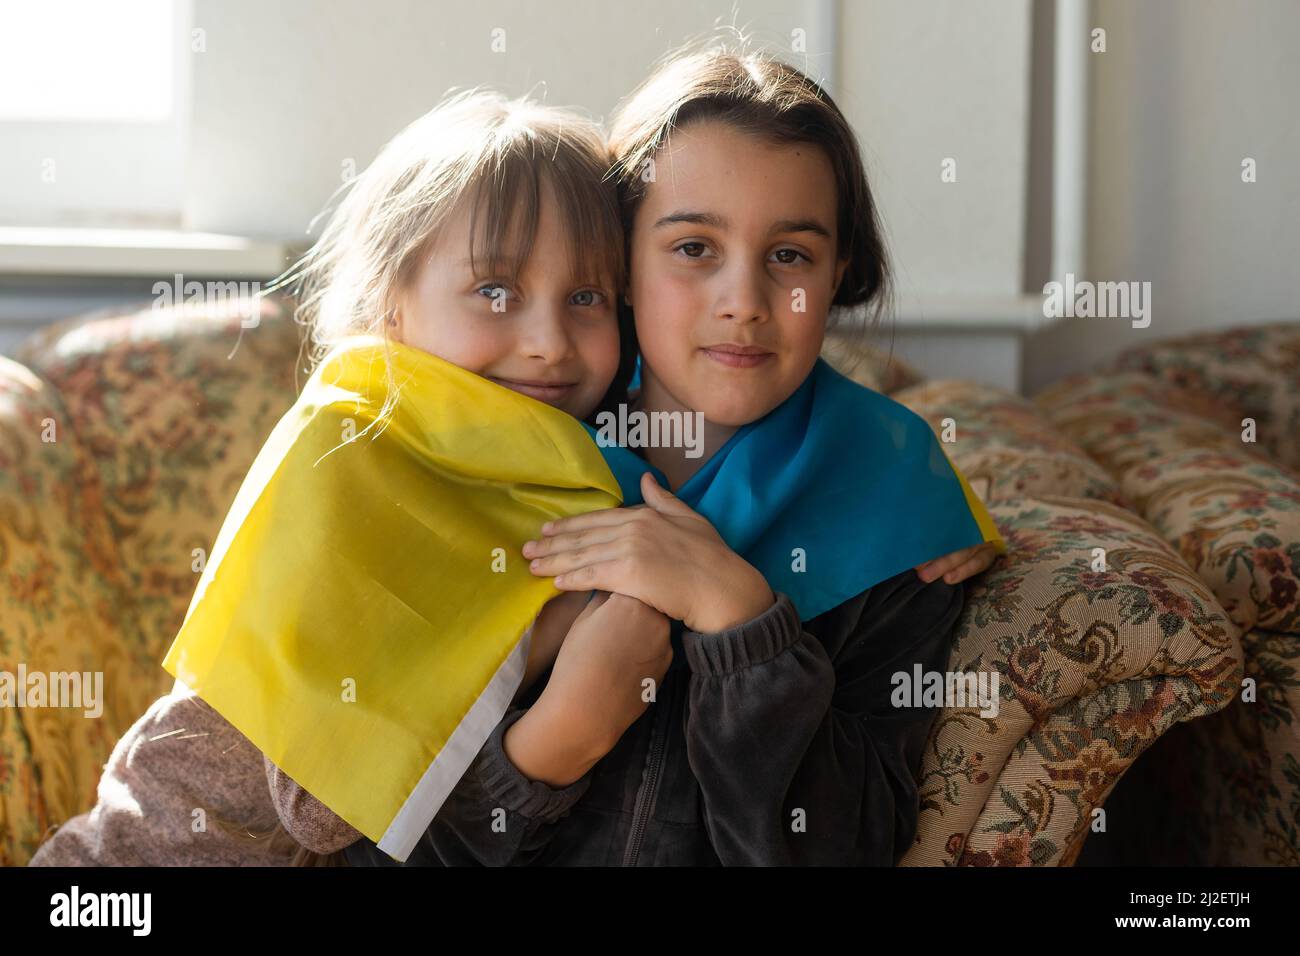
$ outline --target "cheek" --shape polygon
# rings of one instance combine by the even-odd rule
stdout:
[[[702,295],[698,282],[676,270],[660,269],[641,274],[642,281],[634,283],[629,295],[635,316],[638,341],[643,351],[654,351],[673,344],[688,345],[690,341],[690,330],[694,327],[702,309]]]
[[[580,350],[583,355],[584,361],[594,379],[604,382],[606,388],[617,373],[620,355],[620,338],[617,320],[611,315],[608,321],[593,328],[581,338]]]
[[[464,310],[446,307],[418,313],[413,323],[404,322],[403,334],[408,344],[424,350],[466,370],[479,374],[489,367],[507,351],[508,342],[503,334],[504,326],[485,322]]]

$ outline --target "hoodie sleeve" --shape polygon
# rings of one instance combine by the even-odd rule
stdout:
[[[527,865],[545,850],[555,830],[553,824],[569,813],[591,784],[592,770],[566,787],[558,788],[527,778],[506,755],[503,742],[505,732],[528,708],[516,706],[509,709],[447,799],[405,863],[397,863],[365,837],[346,851],[350,865],[397,866],[494,866]]]
[[[686,733],[688,759],[701,787],[706,827],[716,852],[725,865],[895,865],[914,840],[919,812],[916,775],[937,707],[892,706],[893,674],[947,670],[955,624],[964,604],[964,584],[951,585],[939,580],[927,584],[910,568],[802,626],[790,599],[782,593],[764,614],[726,631],[708,634],[685,632],[683,644],[691,672]]]

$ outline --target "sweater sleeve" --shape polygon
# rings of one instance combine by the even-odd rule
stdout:
[[[789,598],[783,594],[761,615],[734,628],[709,635],[686,631],[683,642],[690,670],[687,756],[701,787],[706,826],[716,852],[726,865],[894,865],[914,840],[919,810],[915,777],[937,708],[891,705],[893,674],[947,670],[954,626],[964,604],[964,584],[926,583],[910,568],[814,620],[820,638],[803,627]]]
[[[328,854],[344,848],[362,837],[360,833],[282,771],[268,757],[263,756],[271,797],[281,824],[294,840],[307,849],[317,853]]]
[[[545,850],[554,832],[554,824],[568,813],[590,786],[593,770],[561,789],[527,778],[513,763],[503,749],[504,732],[528,710],[517,705],[508,710],[435,817],[404,864],[398,864],[365,838],[347,850],[351,865],[463,866],[484,865],[489,866],[528,865]]]

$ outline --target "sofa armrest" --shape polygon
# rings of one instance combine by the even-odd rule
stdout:
[[[1008,544],[1008,553],[971,584],[949,665],[952,672],[996,672],[1000,681],[998,714],[987,716],[974,707],[945,707],[935,722],[920,775],[921,813],[916,841],[902,865],[969,864],[1059,864],[1072,862],[1087,836],[1093,813],[1128,767],[1168,726],[1222,709],[1240,686],[1242,657],[1238,631],[1208,589],[1151,527],[1129,511],[1101,501],[1044,496],[991,502],[988,508]]]

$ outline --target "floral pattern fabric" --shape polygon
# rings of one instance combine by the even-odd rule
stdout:
[[[1244,673],[1257,675],[1274,727],[1294,727],[1294,623],[1282,560],[1292,561],[1291,490],[1267,448],[1242,449],[1238,424],[1215,397],[1170,408],[1150,400],[1164,384],[1154,376],[1075,384],[1053,405],[967,382],[927,382],[895,357],[838,332],[823,353],[848,375],[915,408],[942,437],[949,419],[956,436],[945,448],[989,506],[1010,551],[971,583],[949,666],[953,671],[998,673],[998,713],[953,705],[940,712],[920,773],[920,827],[904,865],[1060,865],[1076,861],[1116,783],[1166,734],[1192,729],[1209,742],[1272,733],[1264,723],[1235,723],[1233,704]],[[254,319],[181,308],[80,317],[45,330],[0,369],[0,669],[103,671],[105,707],[97,720],[66,709],[0,709],[0,864],[24,864],[48,828],[92,807],[99,773],[116,740],[171,684],[158,663],[183,619],[203,561],[252,459],[309,374],[290,303],[268,297]],[[1228,494],[1249,494],[1257,527],[1228,527],[1246,512],[1240,497],[1219,511],[1190,485],[1178,491],[1151,486],[1164,472],[1189,479],[1214,460],[1176,457],[1189,451],[1237,455]],[[1289,798],[1296,749],[1269,735],[1266,759],[1250,755],[1260,765],[1239,770],[1238,788],[1269,779],[1279,798],[1264,794],[1258,815],[1272,819]],[[1234,576],[1208,572],[1237,554]],[[1270,846],[1295,846],[1286,833],[1267,837]],[[1155,461],[1160,474],[1127,471]]]
[[[1277,326],[1167,343],[1120,356],[1112,367],[1147,371],[1105,371],[1072,377],[1036,397],[1048,417],[1109,469],[1135,510],[1154,526],[1213,593],[1242,636],[1243,682],[1222,711],[1169,732],[1119,788],[1114,806],[1121,828],[1098,861],[1118,864],[1295,865],[1300,861],[1300,520],[1300,476],[1288,464],[1291,446],[1281,433],[1289,424],[1288,402],[1300,395],[1296,379],[1300,327]],[[1247,385],[1245,371],[1272,377]],[[1256,417],[1254,431],[1241,423]]]

